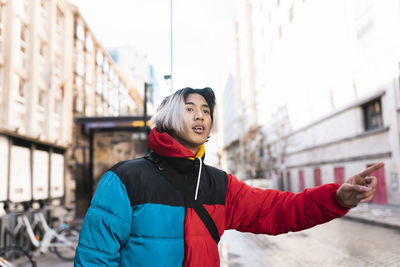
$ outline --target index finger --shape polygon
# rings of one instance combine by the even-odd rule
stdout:
[[[384,166],[384,163],[382,162],[375,164],[369,167],[359,174],[360,175],[363,177],[369,176],[370,174]]]

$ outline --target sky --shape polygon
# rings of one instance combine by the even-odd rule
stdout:
[[[188,86],[196,88],[210,86],[216,91],[217,95],[222,92],[233,64],[233,22],[234,14],[233,1],[229,0],[173,0],[173,91]],[[135,46],[141,55],[147,55],[150,62],[154,67],[161,89],[161,99],[171,92],[170,86],[162,77],[170,72],[170,0],[69,0],[76,5],[97,39],[105,48],[129,45]]]
[[[173,0],[173,91],[186,87],[198,88],[209,87],[213,88],[218,99],[222,99],[223,91],[234,63],[234,39],[233,22],[236,15],[235,10],[236,0]],[[82,15],[96,38],[106,49],[120,46],[133,45],[141,55],[146,55],[153,66],[160,86],[160,99],[156,100],[155,107],[166,96],[171,94],[171,88],[162,77],[170,72],[170,35],[170,20],[171,0],[68,0],[78,7]],[[214,134],[206,145],[207,152],[206,164],[214,165],[218,164],[216,146],[217,139]]]

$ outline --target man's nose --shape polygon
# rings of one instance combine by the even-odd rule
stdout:
[[[203,120],[204,119],[204,115],[201,110],[197,110],[199,111],[195,112],[195,120]]]

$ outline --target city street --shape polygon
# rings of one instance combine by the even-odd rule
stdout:
[[[400,266],[400,231],[388,229],[378,226],[370,225],[343,219],[338,219],[321,226],[316,227],[305,231],[277,236],[273,236],[257,235],[232,231],[226,231],[223,236],[220,247],[222,260],[220,266],[225,267],[253,266],[251,267],[272,266],[351,266]]]
[[[356,267],[373,266],[391,266],[396,267],[400,266],[400,231],[343,219],[338,219],[326,224],[305,231],[277,236],[256,235],[234,231],[225,231],[220,243],[221,267],[232,267],[249,266],[253,267],[270,266],[319,266],[346,266]],[[73,262],[62,262],[55,255],[49,254],[38,259],[38,267],[73,267]]]

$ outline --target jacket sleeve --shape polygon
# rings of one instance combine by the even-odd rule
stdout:
[[[312,188],[306,189],[302,192],[296,194],[292,192],[282,192],[277,190],[267,189],[265,190],[249,186],[229,173],[228,178],[228,187],[226,201],[226,229],[235,229],[243,232],[262,233],[276,235],[293,231],[300,231],[329,221],[333,219],[345,215],[348,209],[340,205],[336,198],[336,192],[339,187],[339,184],[327,184]]]
[[[131,208],[129,199],[125,187],[117,175],[113,171],[109,171],[104,174],[99,183],[88,210],[83,223],[76,252],[74,266],[119,266],[120,258],[120,249],[128,239],[131,225]]]

